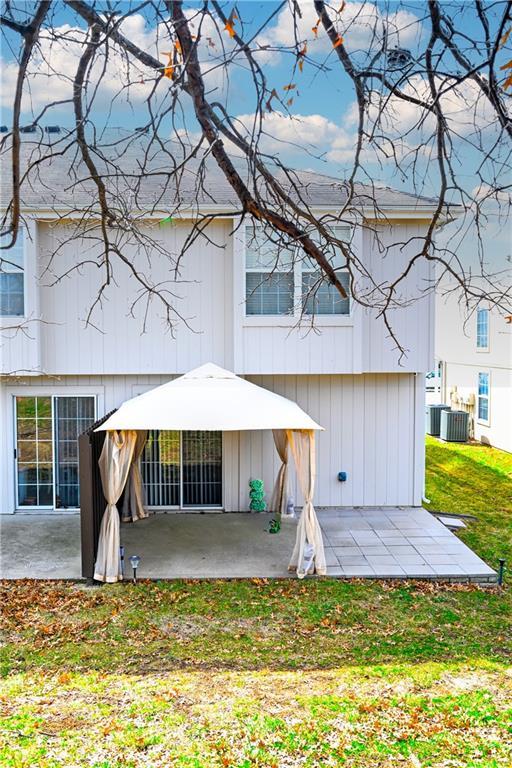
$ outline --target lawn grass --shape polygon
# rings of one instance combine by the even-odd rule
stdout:
[[[473,515],[478,519],[459,535],[463,541],[496,570],[499,558],[505,558],[512,569],[512,455],[484,445],[472,444],[443,443],[435,438],[427,437],[427,458],[426,495],[432,503],[425,508]]]
[[[248,768],[344,766],[351,768],[427,767],[508,768],[512,765],[512,590],[426,583],[344,581],[331,579],[299,581],[254,579],[243,581],[192,581],[114,585],[92,590],[76,584],[26,581],[0,584],[4,634],[0,658],[0,766],[12,768],[55,767],[122,768]],[[510,457],[486,448],[446,445],[428,440],[428,494],[434,508],[472,513],[479,518],[462,535],[492,565],[499,555],[510,553]]]

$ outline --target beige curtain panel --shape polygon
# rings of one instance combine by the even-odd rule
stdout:
[[[316,573],[324,576],[326,572],[326,566],[322,535],[320,525],[313,504],[313,498],[316,474],[315,443],[315,434],[313,430],[294,431],[288,430],[286,432],[292,455],[295,463],[298,479],[305,501],[298,523],[295,545],[289,565],[289,570],[296,571],[299,578],[303,578],[308,573]],[[305,568],[305,553],[308,561],[307,568]]]
[[[140,465],[140,461],[143,450],[147,441],[148,431],[137,431],[137,435],[133,457],[125,490],[123,499],[122,512],[122,518],[123,522],[134,522],[140,519],[146,518],[148,514],[145,508],[144,490],[143,485]]]
[[[94,574],[94,579],[112,584],[122,579],[120,556],[120,523],[118,510],[116,504],[119,499],[127,481],[137,441],[137,432],[130,430],[120,432],[112,431],[107,432],[99,462],[103,491],[107,504],[101,523],[97,555]]]
[[[278,473],[271,498],[270,509],[273,513],[280,516],[286,513],[287,504],[289,495],[288,474],[288,440],[286,430],[273,430],[273,436],[276,449],[282,463]]]

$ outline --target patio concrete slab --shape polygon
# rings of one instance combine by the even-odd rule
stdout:
[[[290,576],[287,566],[295,538],[296,520],[284,519],[280,534],[270,534],[266,531],[271,515],[242,513],[176,513],[154,515],[137,523],[121,526],[121,536],[127,561],[131,553],[141,556],[140,578],[229,578]],[[327,567],[327,575],[334,577],[383,578],[427,578],[440,580],[494,582],[497,574],[450,531],[423,509],[392,509],[370,510],[352,509],[320,510],[318,514],[324,533]],[[81,577],[80,554],[80,520],[78,514],[21,514],[0,516],[0,578],[77,579]],[[382,516],[392,523],[395,535],[390,536],[387,526],[382,527]],[[416,528],[409,528],[411,517]],[[375,528],[369,523],[375,519]]]
[[[121,539],[125,549],[125,558],[137,553],[141,558],[139,572],[140,578],[235,578],[258,577],[288,577],[287,565],[295,542],[296,526],[293,520],[284,520],[279,534],[271,534],[267,532],[272,515],[257,513],[200,514],[189,513],[157,514],[133,524],[123,525]],[[127,562],[127,575],[131,569]]]
[[[0,578],[11,579],[33,578],[38,579],[81,579],[80,522],[80,514],[26,514],[19,513],[12,515],[0,515]]]

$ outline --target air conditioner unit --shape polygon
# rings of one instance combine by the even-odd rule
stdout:
[[[452,442],[467,442],[468,438],[468,412],[455,410],[441,411],[440,418],[440,438],[445,441]]]
[[[450,409],[450,406],[446,404],[435,404],[426,406],[426,433],[433,436],[440,436],[440,424],[441,412],[444,410]]]

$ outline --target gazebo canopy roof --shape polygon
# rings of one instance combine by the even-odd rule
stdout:
[[[98,427],[96,431],[121,430],[186,430],[231,431],[280,429],[303,430],[323,430],[320,426],[294,402],[245,380],[214,364],[207,363],[167,383],[123,403],[117,411]]]

